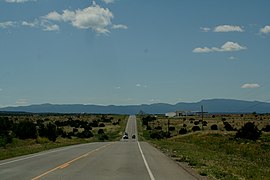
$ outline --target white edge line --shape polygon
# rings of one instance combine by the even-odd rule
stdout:
[[[83,146],[84,146],[88,144],[90,143],[87,143],[87,144],[75,145],[67,147],[61,148],[62,149],[53,150],[45,152],[41,153],[43,152],[33,155],[29,155],[26,157],[21,158],[9,161],[2,163],[0,163],[0,167],[1,166],[12,163],[25,160],[40,156],[46,155],[48,154],[62,151],[74,148],[80,146],[78,147]],[[96,144],[95,141],[94,144]]]
[[[155,179],[152,173],[146,160],[141,148],[139,141],[137,141],[139,149],[143,159],[145,165],[151,180],[155,180]]]

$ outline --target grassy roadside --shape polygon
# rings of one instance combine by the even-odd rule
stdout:
[[[22,140],[15,138],[14,138],[12,143],[7,145],[5,148],[1,147],[0,150],[0,160],[6,159],[19,156],[35,153],[51,149],[67,146],[79,144],[86,143],[94,142],[94,139],[78,139],[80,138],[72,139],[57,138],[56,142],[52,142],[46,139],[38,140],[32,139]],[[42,141],[40,142],[37,141]]]
[[[12,143],[7,144],[5,147],[0,147],[0,160],[6,159],[19,156],[35,153],[51,149],[67,146],[79,144],[95,142],[103,141],[105,140],[101,140],[99,133],[98,135],[98,130],[101,129],[100,127],[97,127],[92,130],[94,137],[88,138],[82,138],[72,137],[72,139],[58,137],[55,142],[50,141],[46,138],[42,138],[38,137],[37,139],[30,139],[22,140],[14,137]],[[109,123],[106,123],[106,126],[101,128],[105,130],[104,131],[108,138],[109,139],[105,141],[116,141],[120,140],[125,129],[127,122],[128,116],[117,115],[113,115],[115,119],[121,119],[121,120],[118,125],[113,125]]]
[[[145,141],[146,140],[144,134],[143,135],[144,130],[142,122],[140,116],[137,116],[136,119],[137,123],[137,127],[138,139],[140,141]]]
[[[234,139],[235,132],[217,131],[208,131],[210,130],[195,132],[196,133],[191,132],[184,135],[176,135],[170,138],[166,139],[155,140],[150,138],[149,133],[145,128],[139,126],[142,125],[141,120],[138,118],[138,133],[140,137],[140,140],[146,140],[176,161],[188,163],[191,167],[201,175],[210,177],[214,179],[226,179],[230,180],[239,179],[260,179],[265,180],[270,178],[270,133],[263,133],[261,138],[257,141],[239,140]]]
[[[186,162],[196,170],[199,174],[217,179],[270,179],[270,136],[264,134],[259,142],[247,141],[241,141],[231,140],[232,136],[231,134],[207,133],[195,133],[189,135],[176,137],[166,140],[150,140],[149,142],[153,144],[160,149],[166,154],[170,156],[177,161]]]

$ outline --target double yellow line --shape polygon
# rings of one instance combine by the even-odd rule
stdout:
[[[67,167],[72,163],[78,160],[88,156],[94,153],[95,152],[96,152],[109,146],[115,143],[114,141],[113,143],[107,144],[96,149],[90,151],[80,156],[69,161],[54,168],[47,171],[40,175],[33,178],[31,179],[33,180],[37,180],[44,176],[45,176],[50,173],[59,169],[63,169]]]

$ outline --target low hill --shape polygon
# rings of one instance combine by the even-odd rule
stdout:
[[[138,105],[131,105],[119,106],[111,105],[107,106],[93,105],[71,104],[66,105],[46,104],[34,105],[26,106],[10,107],[0,108],[0,111],[15,112],[48,113],[86,113],[109,114],[136,114],[142,111],[146,113],[157,114],[163,114],[169,112],[173,112],[179,110],[196,111],[200,111],[200,108],[203,104],[204,108],[204,111],[211,113],[250,113],[254,112],[261,113],[270,113],[270,103],[255,101],[247,101],[227,99],[212,99],[208,100],[203,100],[199,102],[191,103],[185,103],[181,102],[174,105],[163,103],[159,103],[147,105],[146,104]]]

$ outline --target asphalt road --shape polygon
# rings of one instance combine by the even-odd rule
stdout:
[[[137,141],[136,116],[130,116],[127,124],[126,131],[129,135],[129,139],[123,139],[118,142],[104,142],[84,144],[61,148],[25,156],[0,161],[0,179],[22,180],[25,179],[46,179],[53,180],[57,179],[78,180],[90,179],[105,180],[150,180],[169,180],[180,179],[187,180],[196,178],[188,173],[173,161],[156,149],[147,143]],[[135,134],[136,138],[132,140],[131,136]]]

